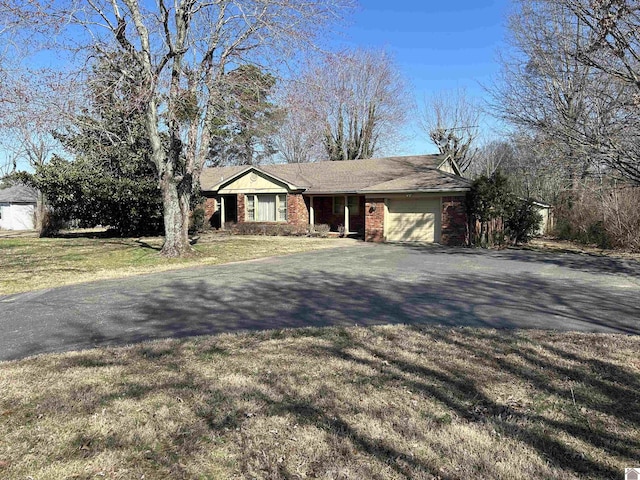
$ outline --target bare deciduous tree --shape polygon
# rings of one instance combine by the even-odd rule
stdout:
[[[319,64],[310,67],[298,78],[290,82],[285,98],[288,117],[280,134],[283,156],[288,161],[310,160],[324,150],[323,155],[331,160],[348,160],[368,158],[390,149],[399,138],[399,130],[405,120],[409,104],[405,85],[391,57],[386,52],[358,50],[326,56]]]
[[[483,175],[490,177],[499,169],[512,162],[515,155],[515,149],[511,142],[502,140],[492,140],[480,146],[472,164],[468,168],[467,173],[473,177]]]
[[[479,126],[482,111],[480,105],[468,97],[466,90],[460,89],[455,91],[441,92],[424,101],[423,109],[419,118],[419,125],[442,154],[450,156],[458,165],[462,172],[466,171],[474,160],[478,150],[476,143],[480,131]]]
[[[303,88],[296,84],[290,84],[286,91],[280,92],[281,98],[277,101],[286,111],[283,121],[274,137],[275,146],[281,159],[288,163],[306,163],[326,159],[326,153],[322,141],[323,126],[316,114],[316,110],[313,99],[305,93]]]
[[[640,117],[635,99],[640,97],[638,82],[639,27],[638,7],[622,1],[550,0],[519,0],[515,11],[510,20],[511,54],[503,59],[503,75],[494,90],[494,111],[507,120],[555,143],[556,150],[565,152],[561,157],[569,177],[576,181],[605,164],[635,182],[640,181]]]
[[[144,106],[146,131],[151,145],[151,160],[155,168],[163,198],[165,238],[162,254],[166,256],[181,256],[191,251],[188,235],[190,201],[209,151],[212,135],[227,71],[240,65],[276,66],[287,54],[296,54],[304,47],[309,46],[319,31],[337,19],[350,4],[350,0],[310,0],[303,2],[295,0],[185,0],[146,2],[139,0],[64,0],[53,2],[32,0],[28,6],[35,4],[50,18],[58,19],[58,24],[70,26],[56,38],[58,48],[68,48],[89,55],[93,52],[123,51],[132,58],[144,87],[138,101]],[[135,80],[125,68],[121,72],[123,82]]]
[[[6,175],[21,170],[33,170],[49,161],[53,153],[62,149],[58,141],[52,133],[61,128],[72,116],[78,99],[74,93],[73,83],[68,77],[50,72],[45,75],[40,72],[35,72],[23,67],[13,65],[3,72],[7,75],[0,84],[0,149],[5,157],[6,164],[3,170]],[[36,229],[42,233],[41,229],[45,214],[45,199],[42,192],[38,192],[36,215]]]

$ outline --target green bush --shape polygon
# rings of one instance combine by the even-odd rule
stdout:
[[[511,241],[515,245],[528,242],[532,237],[536,235],[543,217],[538,211],[536,206],[532,200],[528,199],[515,202],[508,211],[505,221],[505,230]]]
[[[205,230],[206,225],[205,218],[205,209],[201,206],[197,206],[192,212],[190,219],[189,232],[190,234],[201,233]]]
[[[527,242],[538,230],[542,217],[538,212],[532,200],[520,199],[512,192],[506,177],[498,171],[489,177],[484,175],[474,180],[467,198],[467,211],[470,221],[471,241],[484,247],[497,245],[501,246],[509,242],[516,244]],[[479,223],[480,228],[478,233],[475,222]]]

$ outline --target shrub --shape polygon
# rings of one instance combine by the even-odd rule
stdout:
[[[297,236],[306,235],[307,231],[306,226],[301,226],[285,224],[257,223],[239,223],[234,225],[232,231],[239,235],[253,235],[276,236]]]
[[[533,200],[520,199],[512,192],[506,177],[498,171],[489,177],[485,176],[478,177],[472,184],[471,190],[467,196],[467,207],[470,220],[471,241],[484,247],[491,246],[501,246],[509,242],[514,244],[525,243],[536,234],[543,217],[538,213]],[[480,225],[479,232],[476,223]]]
[[[505,230],[514,245],[528,242],[537,232],[543,217],[538,211],[533,201],[529,200],[516,201],[509,210],[505,222]]]
[[[316,235],[322,238],[326,238],[328,235],[330,231],[330,226],[327,224],[319,224],[314,226],[314,231]]]
[[[640,251],[640,211],[638,207],[640,203],[640,187],[626,185],[585,183],[572,191],[562,196],[555,213],[556,221],[554,233],[558,238],[575,241],[587,245],[595,245],[601,248],[616,248],[634,251]]]
[[[201,206],[197,206],[192,212],[190,217],[189,234],[202,233],[205,229],[206,225],[205,218],[205,209]]]

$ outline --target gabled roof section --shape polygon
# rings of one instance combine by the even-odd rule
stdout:
[[[445,164],[449,164],[455,175],[461,175],[461,171],[459,166],[458,164],[453,158],[450,154],[447,154],[442,156],[442,160],[440,164],[439,164],[437,168],[440,169],[444,169],[442,168]]]
[[[412,188],[417,191],[465,190],[469,188],[468,182],[460,177],[437,169],[449,160],[445,155],[430,155],[408,156],[346,161],[327,161],[299,164],[262,165],[258,167],[237,166],[205,169],[200,177],[202,190],[215,192],[225,184],[252,168],[300,190],[304,190],[304,194],[343,194],[363,192],[373,192],[372,187],[383,189],[374,191],[393,191],[389,188],[397,187],[397,191],[405,191],[402,187]],[[385,186],[386,182],[396,182]]]
[[[211,191],[217,191],[235,180],[252,171],[263,175],[285,185],[291,190],[304,190],[307,185],[297,185],[291,182],[287,179],[258,167],[254,166],[233,166],[227,167],[212,168],[204,170],[201,176],[201,186],[202,190]]]
[[[37,203],[37,190],[31,187],[22,184],[18,184],[4,189],[0,189],[0,202],[11,203],[24,203],[33,204]]]

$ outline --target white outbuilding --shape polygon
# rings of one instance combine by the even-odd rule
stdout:
[[[33,230],[35,227],[35,215],[37,200],[37,191],[30,187],[18,184],[7,188],[0,189],[0,230]]]

